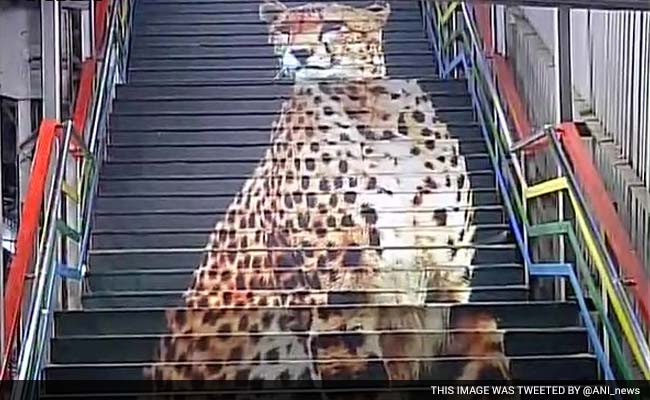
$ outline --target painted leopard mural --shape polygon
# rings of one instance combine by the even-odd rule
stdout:
[[[147,372],[152,379],[235,380],[288,380],[373,379],[406,380],[438,376],[427,359],[442,355],[474,357],[456,377],[475,380],[490,374],[508,378],[508,364],[494,318],[484,314],[453,323],[444,307],[425,307],[425,302],[466,302],[469,298],[470,267],[474,252],[468,245],[474,234],[470,183],[457,140],[450,137],[446,125],[438,120],[432,102],[415,80],[387,79],[381,32],[390,15],[390,4],[378,3],[362,8],[333,3],[313,3],[291,8],[272,0],[260,4],[260,18],[269,25],[269,38],[280,63],[278,77],[294,79],[294,88],[273,128],[271,142],[265,156],[241,190],[210,237],[204,257],[185,296],[186,309],[171,310],[166,314],[170,335],[161,342],[157,354],[158,362]],[[492,332],[453,335],[454,328]]]

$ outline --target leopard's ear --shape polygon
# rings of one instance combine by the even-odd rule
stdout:
[[[382,26],[386,23],[390,15],[391,11],[390,4],[385,1],[375,1],[374,3],[366,7],[366,11],[367,10],[373,13],[380,22],[381,22]]]
[[[277,0],[264,0],[262,4],[260,4],[259,11],[260,19],[270,24],[274,22],[278,17],[282,13],[288,9],[284,4]]]

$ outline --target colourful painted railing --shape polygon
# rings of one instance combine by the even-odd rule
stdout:
[[[92,211],[98,183],[98,166],[102,163],[107,137],[108,114],[116,86],[125,79],[129,47],[133,0],[101,0],[96,3],[95,28],[95,54],[84,64],[73,120],[62,123],[47,119],[41,124],[18,235],[16,254],[10,265],[7,289],[4,300],[5,330],[3,337],[5,350],[2,361],[1,380],[39,380],[46,350],[52,330],[52,320],[58,289],[62,287],[63,279],[81,280],[84,276],[89,243]],[[16,398],[24,398],[35,394],[25,392],[34,389],[36,385],[15,385],[12,394]],[[73,226],[59,216],[66,210],[66,202],[72,202],[77,223]],[[33,265],[36,280],[30,290],[26,290],[28,274]],[[15,352],[18,352],[17,373],[14,377],[9,367]],[[78,259],[72,259],[66,248],[71,242],[79,254]],[[28,312],[22,317],[21,312],[26,303],[29,307]],[[76,185],[65,180],[74,175]],[[96,67],[101,62],[100,74],[96,75]],[[44,205],[45,193],[48,198]]]
[[[441,77],[467,78],[474,106],[495,170],[496,180],[529,276],[563,278],[567,280],[578,305],[603,377],[607,380],[630,379],[640,376],[650,380],[650,353],[639,322],[627,298],[627,294],[598,229],[589,216],[591,212],[587,206],[560,142],[559,132],[566,132],[569,126],[562,126],[563,130],[548,129],[515,144],[493,77],[493,73],[486,61],[480,44],[472,10],[469,5],[459,2],[443,4],[422,0],[421,4],[423,12],[423,23],[434,48]],[[560,175],[532,185],[527,178],[525,152],[533,147],[537,153],[544,145],[556,161]],[[561,253],[553,263],[532,259],[531,249],[537,241],[552,235],[560,244]],[[534,205],[537,199],[557,193],[556,209],[561,210],[556,221],[538,221]],[[585,300],[586,293],[592,301],[597,313],[592,316]],[[563,215],[566,207],[572,218]],[[563,206],[568,197],[568,207]]]
[[[630,298],[636,310],[647,337],[650,338],[650,290],[650,279],[633,245],[630,236],[618,215],[611,196],[608,192],[595,164],[584,145],[576,126],[564,125],[561,143],[587,201],[591,206],[595,221],[610,245],[614,263],[621,268],[619,272],[632,295]],[[484,54],[491,63],[498,91],[513,127],[513,133],[519,141],[528,138],[533,133],[524,102],[519,95],[513,70],[505,57],[493,51],[491,17],[491,4],[478,4],[473,5],[477,28],[482,39]],[[544,143],[539,142],[528,147],[526,152],[530,153]]]

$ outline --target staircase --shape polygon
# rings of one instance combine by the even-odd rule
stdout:
[[[47,379],[129,380],[142,378],[142,369],[153,362],[154,348],[166,332],[164,309],[181,305],[181,295],[189,284],[211,230],[255,167],[268,145],[271,125],[293,85],[274,81],[277,62],[267,41],[267,28],[258,18],[258,0],[139,0],[136,5],[128,84],[118,88],[110,121],[111,139],[107,160],[100,174],[100,191],[96,203],[88,280],[89,292],[83,296],[83,310],[57,312],[49,362],[44,373]],[[392,1],[392,13],[383,35],[390,78],[417,78],[454,136],[458,138],[469,169],[478,229],[473,242],[477,249],[470,302],[462,305],[430,304],[430,308],[451,307],[452,315],[481,311],[493,313],[505,335],[505,349],[514,379],[594,379],[597,375],[597,362],[592,354],[574,302],[532,301],[525,279],[525,272],[495,185],[495,177],[464,80],[438,80],[432,52],[421,26],[420,11],[417,1]],[[459,360],[441,357],[436,363],[444,368],[455,369]],[[344,2],[360,6],[366,2]]]

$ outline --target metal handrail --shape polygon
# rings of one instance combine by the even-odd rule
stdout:
[[[56,227],[57,215],[63,194],[62,189],[69,152],[68,151],[72,136],[73,126],[72,122],[67,122],[65,129],[65,133],[58,145],[58,155],[55,165],[55,173],[45,212],[43,239],[39,246],[37,262],[35,270],[37,278],[36,287],[36,294],[32,298],[31,310],[25,336],[18,363],[19,367],[17,379],[22,381],[30,379],[28,372],[34,369],[39,369],[41,358],[32,357],[32,353],[42,354],[43,343],[42,338],[45,332],[45,326],[44,315],[47,319],[49,309],[51,306],[54,283],[56,275],[54,266]]]
[[[512,148],[525,148],[529,143],[513,145],[512,136],[498,94],[492,81],[492,75],[483,56],[469,8],[466,4],[456,2],[452,3],[444,10],[438,5],[433,6],[429,1],[422,1],[424,24],[428,33],[434,40],[439,70],[443,76],[448,76],[456,72],[459,66],[467,79],[473,96],[473,100],[496,172],[497,184],[504,198],[504,202],[519,246],[525,263],[533,264],[536,271],[548,276],[555,274],[552,270],[531,262],[526,231],[531,227],[528,223],[525,210],[527,185],[519,162]],[[646,354],[647,343],[643,339],[639,325],[620,286],[620,282],[606,252],[594,256],[605,258],[608,266],[605,275],[600,277],[613,283],[615,298],[620,300],[624,313],[616,313],[622,325],[632,328],[626,332],[626,340],[632,349],[641,349],[634,354],[637,362],[645,371],[648,358]],[[567,276],[579,301],[584,323],[587,325],[589,336],[606,379],[614,379],[603,349],[583,299],[582,291],[572,269],[562,269],[566,272],[556,274]],[[443,26],[453,19],[457,19],[457,15],[463,16],[454,23],[463,24],[462,28],[449,33],[444,30]],[[572,192],[580,193],[570,169],[564,168]],[[598,242],[600,253],[604,247],[601,239],[590,220],[589,229]],[[521,212],[515,214],[517,203],[517,196],[512,196],[510,191],[516,192],[518,184],[522,200],[518,207]],[[454,46],[451,58],[447,53],[451,43],[461,41],[461,46]],[[576,196],[578,206],[586,210],[582,196]],[[508,167],[513,167],[517,179],[514,181]],[[561,147],[554,147],[556,153],[563,155]],[[486,118],[485,113],[494,114]],[[436,13],[434,18],[432,6]],[[482,83],[486,86],[476,86]]]
[[[501,160],[507,157],[514,161],[513,165],[519,165],[512,152],[503,150],[505,146],[508,150],[512,145],[511,134],[501,106],[499,97],[491,81],[491,76],[482,57],[482,52],[478,44],[477,37],[473,31],[472,21],[465,5],[458,3],[453,3],[449,6],[452,11],[443,15],[438,9],[438,17],[451,18],[455,16],[456,12],[455,8],[460,5],[462,9],[463,21],[469,32],[469,41],[466,33],[462,31],[458,35],[465,43],[470,42],[471,59],[467,59],[466,52],[461,50],[455,58],[440,66],[443,76],[447,75],[458,66],[462,66],[466,76],[475,79],[470,79],[468,84],[473,95],[473,104],[477,112],[482,127],[482,131],[495,169],[498,188],[503,197],[505,207],[513,230],[514,236],[526,265],[533,265],[524,229],[527,224],[525,220],[520,223],[517,217],[524,219],[525,215],[516,212],[513,198],[509,192],[507,182],[513,180],[508,178],[509,174],[503,169]],[[579,295],[579,305],[582,318],[586,326],[590,339],[595,345],[599,363],[608,379],[613,377],[610,366],[605,362],[604,351],[595,330],[594,325],[589,316],[584,300]],[[497,109],[495,121],[499,125],[487,128],[488,122],[483,114],[484,107],[481,101],[486,93],[481,93],[474,80],[479,77],[488,82],[489,95],[493,105]],[[518,173],[520,187],[526,183]],[[441,30],[437,39],[441,41],[443,31]],[[504,136],[506,140],[506,146],[500,143]],[[430,2],[425,2],[425,8],[430,6]],[[443,45],[440,41],[439,50],[442,51]],[[573,283],[576,280],[569,276],[569,280]],[[530,275],[530,269],[527,269],[526,275]],[[492,132],[494,137],[489,137]],[[432,28],[429,32],[433,32]]]
[[[592,217],[583,194],[579,187],[577,180],[571,168],[566,155],[559,142],[555,129],[547,129],[547,135],[549,138],[555,154],[558,158],[558,162],[569,182],[568,187],[570,191],[577,199],[577,203],[584,215],[587,223],[589,232],[595,239],[595,243],[598,247],[599,256],[607,267],[608,277],[609,283],[614,291],[615,297],[622,303],[620,312],[627,314],[618,318],[629,320],[629,329],[633,332],[624,332],[630,341],[634,341],[639,346],[638,350],[639,354],[634,354],[646,379],[650,379],[650,349],[642,331],[641,326],[634,312],[612,259],[605,245],[605,243]],[[624,331],[628,327],[623,326]]]
[[[607,267],[607,271],[601,271],[601,277],[605,279],[613,290],[612,296],[614,301],[622,303],[620,308],[616,307],[615,312],[623,328],[628,344],[632,349],[637,363],[640,367],[647,380],[650,376],[650,352],[637,319],[630,305],[625,291],[621,285],[621,281],[600,233],[595,224],[588,209],[587,204],[582,193],[562,147],[559,142],[554,129],[547,129],[545,135],[551,145],[557,163],[568,182],[567,188],[574,210],[581,209],[587,223],[588,234],[595,239],[597,251],[589,250],[591,255],[601,260]],[[466,19],[470,20],[470,16],[466,5],[463,10]],[[544,135],[537,135],[537,140],[542,139]],[[531,141],[527,146],[532,145],[535,141]],[[509,131],[502,132],[509,135]],[[525,180],[523,184],[526,189]],[[602,272],[606,272],[603,277]]]
[[[21,381],[37,380],[41,378],[42,366],[53,327],[52,323],[54,304],[62,277],[83,279],[87,269],[87,256],[90,245],[91,218],[98,185],[99,167],[103,160],[107,142],[107,128],[108,116],[116,85],[121,83],[126,75],[126,71],[133,7],[133,0],[115,0],[112,4],[108,30],[105,40],[103,62],[99,79],[94,82],[89,79],[88,84],[95,84],[92,99],[92,107],[84,125],[86,132],[75,132],[75,121],[66,121],[64,135],[59,135],[57,151],[53,169],[44,170],[38,180],[51,178],[51,184],[44,210],[45,220],[37,255],[35,291],[31,299],[25,332],[20,348],[16,378]],[[68,226],[59,218],[65,194],[77,202],[80,219],[78,230]],[[81,178],[79,190],[75,194],[66,193],[65,179],[67,167],[72,167]],[[66,259],[68,252],[61,252],[60,242],[65,236],[79,245],[79,260]],[[34,385],[19,385],[13,388],[12,397],[18,400],[33,394]],[[71,150],[80,150],[81,157],[73,160]],[[72,143],[76,148],[71,148]]]
[[[80,257],[79,261],[84,277],[87,271],[87,262],[90,244],[91,228],[90,218],[94,209],[94,205],[99,179],[99,171],[97,167],[102,164],[108,139],[107,132],[108,109],[111,103],[115,85],[123,83],[122,79],[126,76],[126,70],[129,51],[131,15],[132,11],[132,0],[122,0],[115,3],[123,7],[114,7],[111,17],[111,22],[105,45],[106,53],[102,65],[97,91],[93,101],[92,109],[88,120],[90,124],[88,128],[88,148],[90,153],[94,155],[94,166],[84,166],[84,168],[91,168],[92,174],[87,181],[84,188],[86,192],[84,198],[88,200],[84,205],[83,216],[85,223],[81,234]],[[128,13],[127,20],[128,24],[124,37],[120,38],[118,28],[122,12]],[[117,41],[121,39],[122,43]]]

